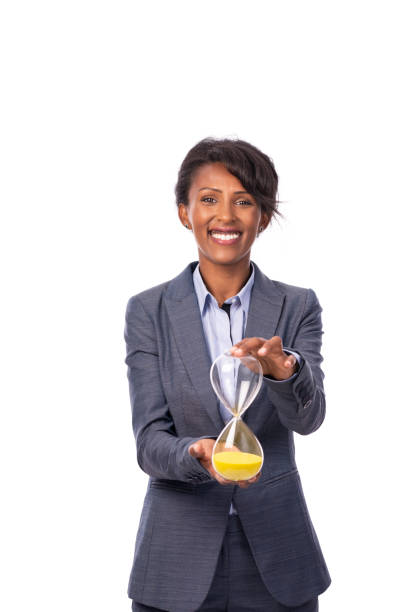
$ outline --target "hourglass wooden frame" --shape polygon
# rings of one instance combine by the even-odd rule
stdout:
[[[249,480],[258,474],[262,467],[264,458],[263,449],[258,439],[242,419],[243,415],[255,399],[260,390],[263,380],[263,372],[261,364],[256,358],[249,355],[239,357],[231,354],[229,349],[216,358],[210,369],[210,380],[216,395],[229,411],[232,416],[219,435],[213,448],[212,455],[212,464],[216,472],[222,477],[228,480],[237,481]]]

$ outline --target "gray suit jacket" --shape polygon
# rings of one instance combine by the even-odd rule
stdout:
[[[290,382],[279,383],[265,377],[260,392],[242,418],[258,437],[264,451],[264,462],[260,480],[244,490],[234,485],[219,485],[188,451],[189,445],[198,439],[208,437],[216,438],[224,426],[209,376],[211,362],[207,349],[192,277],[197,261],[193,261],[173,279],[130,297],[126,311],[125,335],[133,430],[136,440],[138,464],[150,477],[137,532],[134,557],[128,588],[129,597],[147,605],[175,612],[191,612],[200,606],[210,587],[227,524],[230,504],[233,499],[262,578],[275,599],[287,606],[299,605],[326,590],[331,581],[306,504],[295,460],[293,432],[305,435],[317,430],[325,417],[325,398],[321,366],[322,310],[314,291],[272,280],[265,276],[254,262],[255,276],[247,322],[245,337],[281,337],[284,347],[294,350],[304,358],[296,377]]]

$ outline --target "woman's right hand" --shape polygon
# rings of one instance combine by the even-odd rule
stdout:
[[[223,485],[231,484],[240,486],[242,488],[246,488],[251,484],[255,482],[260,478],[261,472],[260,472],[254,477],[248,480],[238,481],[228,480],[221,477],[214,469],[212,463],[212,453],[214,445],[216,441],[210,438],[204,438],[190,445],[189,450],[190,455],[198,459],[203,467],[210,473],[213,478]]]

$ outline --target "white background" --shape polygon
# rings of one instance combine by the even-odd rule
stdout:
[[[181,2],[62,1],[2,2],[0,21],[1,85],[1,380],[1,609],[7,612],[34,610],[45,612],[124,612],[131,609],[126,590],[147,476],[137,467],[125,365],[124,316],[128,297],[175,276],[198,255],[193,237],[178,221],[174,193],[178,169],[189,148],[206,136],[244,138],[271,156],[279,173],[281,209],[286,219],[272,225],[254,245],[251,257],[270,278],[314,289],[323,308],[324,343],[323,347],[327,416],[320,430],[307,437],[296,435],[297,460],[308,505],[333,582],[320,599],[322,612],[403,610],[407,606],[406,579],[406,398],[405,262],[407,187],[406,23],[403,17],[404,2],[231,1]]]

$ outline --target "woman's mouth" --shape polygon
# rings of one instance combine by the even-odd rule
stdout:
[[[213,231],[208,232],[211,239],[218,244],[227,245],[231,245],[237,243],[241,236],[243,232],[222,232],[217,230]]]

